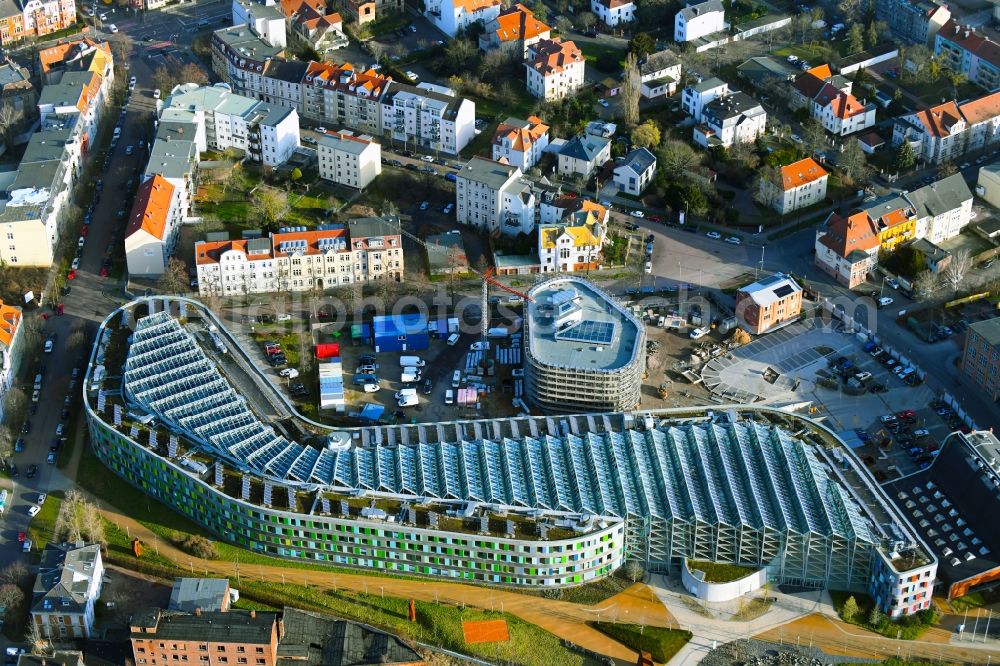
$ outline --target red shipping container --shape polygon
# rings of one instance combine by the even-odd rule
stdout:
[[[321,344],[317,344],[315,348],[317,359],[335,358],[339,357],[339,343],[323,343]]]

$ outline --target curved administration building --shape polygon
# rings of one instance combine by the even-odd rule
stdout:
[[[640,404],[642,379],[645,369],[645,330],[641,322],[611,297],[583,278],[570,276],[556,278],[539,284],[530,290],[524,338],[526,397],[531,407],[546,413],[618,412],[635,409]]]
[[[920,551],[904,520],[892,515],[903,537],[883,530],[892,505],[863,506],[859,497],[881,497],[850,459],[805,429],[799,438],[784,427],[795,417],[762,410],[688,414],[682,419],[630,413],[504,419],[333,430],[298,417],[281,419],[234,388],[254,384],[243,393],[257,396],[267,380],[239,374],[257,371],[233,358],[240,351],[232,340],[229,355],[217,351],[207,330],[220,323],[191,300],[155,299],[132,302],[109,316],[102,326],[86,377],[85,403],[94,450],[105,465],[132,484],[226,540],[260,553],[314,562],[513,586],[571,586],[606,576],[633,557],[655,571],[678,572],[687,558],[765,567],[770,579],[812,586],[871,591],[874,578],[901,575],[897,550]],[[934,567],[935,561],[922,555],[904,561]]]

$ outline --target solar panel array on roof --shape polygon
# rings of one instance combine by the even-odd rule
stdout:
[[[782,298],[790,294],[794,291],[790,285],[785,284],[779,287],[774,290],[775,295]]]
[[[606,321],[581,320],[558,330],[555,334],[555,339],[593,344],[606,345],[611,343],[614,337],[616,327],[614,322]]]

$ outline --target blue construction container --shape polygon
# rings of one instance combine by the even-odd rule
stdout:
[[[394,352],[424,350],[429,347],[429,338],[426,319],[422,314],[414,313],[410,314],[399,314],[374,317],[372,323],[372,342],[376,352]]]

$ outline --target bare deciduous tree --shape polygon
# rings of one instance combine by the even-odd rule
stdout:
[[[0,570],[0,584],[10,584],[19,585],[24,582],[30,574],[30,572],[26,564],[18,559]]]
[[[968,272],[972,268],[973,262],[970,252],[963,248],[956,251],[952,256],[942,275],[944,282],[956,293],[964,280]]]
[[[634,583],[645,578],[645,570],[641,563],[638,560],[632,559],[627,562],[624,574]]]
[[[633,127],[639,123],[639,104],[641,92],[641,77],[635,54],[630,53],[626,58],[621,89],[619,96],[621,100],[622,119],[628,126]]]
[[[24,601],[24,592],[16,585],[8,583],[0,586],[0,608],[10,611],[17,608]]]
[[[922,272],[915,277],[914,282],[914,290],[918,297],[925,300],[930,298],[940,287],[941,283],[939,276],[928,270]]]
[[[158,283],[159,288],[163,291],[167,293],[179,294],[186,290],[188,284],[186,263],[179,259],[174,257],[169,260],[166,268]]]
[[[23,114],[17,111],[13,104],[8,103],[0,104],[0,142],[7,144],[10,140],[21,121]]]
[[[760,170],[759,174],[759,178],[754,196],[755,201],[768,208],[772,208],[777,202],[783,191],[780,185],[780,172],[776,167],[768,166]]]
[[[284,214],[288,206],[288,197],[286,192],[265,187],[261,187],[256,190],[253,195],[253,201],[261,217],[267,224],[272,225],[280,219]]]

